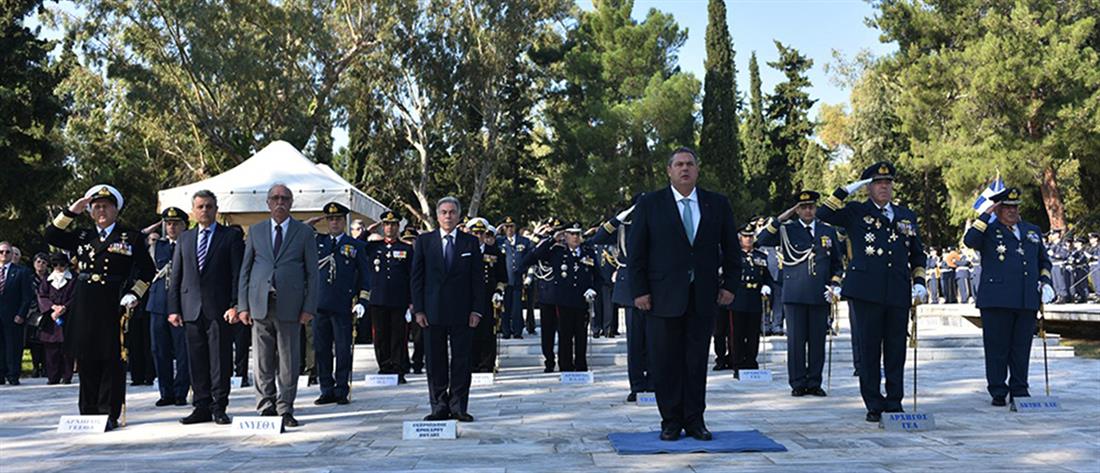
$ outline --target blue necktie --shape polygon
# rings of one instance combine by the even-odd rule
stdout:
[[[453,239],[453,235],[448,235],[445,237],[444,252],[444,260],[446,269],[450,270],[454,257]]]
[[[680,201],[684,206],[682,217],[684,227],[689,243],[693,244],[695,235],[694,217],[691,205],[690,206],[691,199],[685,198]]]
[[[203,271],[205,264],[205,259],[207,254],[208,246],[208,239],[210,230],[209,228],[201,231],[201,236],[197,253],[197,262],[199,271]]]

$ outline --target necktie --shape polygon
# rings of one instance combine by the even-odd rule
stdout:
[[[208,228],[201,231],[201,236],[198,249],[197,256],[198,269],[200,271],[204,270],[205,260],[207,254],[210,229]]]
[[[280,249],[283,242],[283,229],[281,225],[276,225],[275,230],[275,235],[273,247],[275,257],[279,254]]]
[[[808,226],[804,226],[805,229],[811,240],[812,240],[814,236],[812,227],[807,225]]]
[[[6,277],[7,265],[2,265],[4,266],[0,266],[0,293],[3,293],[5,288],[6,282]]]
[[[691,199],[685,198],[680,200],[684,207],[682,218],[684,227],[689,243],[693,244],[695,235],[694,218],[691,205],[690,206]]]
[[[453,238],[452,234],[445,237],[444,254],[444,260],[446,269],[450,270],[454,257]]]
[[[105,229],[101,229],[99,233],[99,236],[101,241],[105,240],[107,236],[107,232]]]

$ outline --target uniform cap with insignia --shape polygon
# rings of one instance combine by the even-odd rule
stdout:
[[[121,194],[117,189],[110,185],[104,184],[98,184],[93,186],[85,193],[84,197],[92,197],[92,200],[88,203],[90,204],[102,199],[108,200],[115,204],[118,210],[122,211],[124,200]]]
[[[410,225],[405,228],[400,237],[401,240],[410,240],[415,239],[418,235],[418,231]]]
[[[1013,187],[1009,187],[994,195],[990,198],[994,203],[998,203],[1004,205],[1019,205],[1021,201],[1021,191],[1017,188]]]
[[[739,231],[739,235],[746,236],[755,236],[755,226],[751,223],[746,223]]]
[[[486,231],[488,227],[487,222],[485,219],[479,217],[469,220],[466,226],[467,231],[474,233],[478,233]]]
[[[182,210],[176,207],[168,207],[161,213],[162,221],[182,221],[186,225],[189,220],[188,215]]]
[[[388,210],[381,215],[381,223],[400,223],[402,217],[396,211],[392,210]]]
[[[808,190],[804,190],[798,194],[797,203],[798,205],[809,204],[816,204],[821,195],[817,192]]]
[[[564,230],[565,232],[576,233],[583,233],[583,228],[582,224],[578,221],[572,221]]]
[[[514,226],[515,224],[514,219],[510,216],[506,216],[500,225],[501,227],[506,226]]]
[[[896,170],[894,166],[891,163],[883,161],[871,165],[865,169],[861,175],[861,179],[884,180],[895,180]]]
[[[343,205],[337,202],[330,202],[324,206],[323,213],[325,217],[344,217],[350,213],[350,209]]]

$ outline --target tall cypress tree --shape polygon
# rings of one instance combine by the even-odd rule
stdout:
[[[740,204],[744,193],[738,136],[737,109],[738,101],[735,78],[734,53],[726,19],[726,8],[724,0],[710,0],[708,7],[709,20],[705,38],[706,48],[704,96],[702,106],[703,121],[699,145],[700,153],[708,169],[707,174],[711,187],[730,196],[738,214],[744,214],[745,210]]]
[[[767,168],[772,151],[769,140],[767,125],[765,118],[765,106],[759,69],[755,51],[750,56],[749,68],[750,80],[749,89],[750,97],[749,106],[743,115],[743,121],[745,125],[742,130],[743,167],[749,193],[749,209],[754,213],[759,213],[765,210],[765,204],[768,200],[770,183],[767,174]]]
[[[769,192],[768,213],[773,214],[788,208],[789,199],[797,189],[793,189],[799,179],[795,172],[802,169],[809,138],[814,129],[808,115],[809,111],[816,100],[810,99],[807,90],[811,85],[806,73],[813,66],[813,61],[794,49],[775,41],[780,56],[777,61],[767,64],[783,73],[786,80],[776,85],[774,92],[769,98],[767,117],[772,127],[769,134],[770,140],[775,149],[768,162],[767,173],[774,183]]]

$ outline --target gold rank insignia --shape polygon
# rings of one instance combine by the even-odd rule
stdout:
[[[879,175],[887,175],[889,174],[889,170],[887,166],[885,165],[881,165],[878,170]]]

